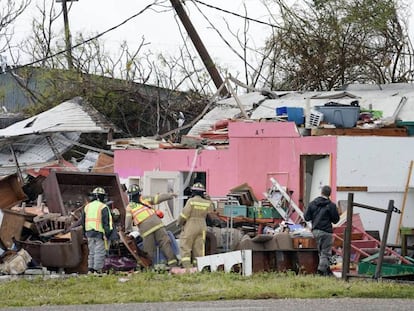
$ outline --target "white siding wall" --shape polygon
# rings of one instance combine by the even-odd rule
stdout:
[[[337,186],[368,186],[368,192],[354,192],[354,202],[387,209],[389,200],[394,200],[394,206],[401,210],[411,160],[414,160],[414,137],[378,137],[370,136],[362,137],[340,136],[338,140],[337,167]],[[360,213],[365,230],[379,230],[382,237],[386,214],[356,207],[353,212]],[[408,194],[401,226],[414,227],[414,183],[410,182],[410,188]],[[396,243],[400,214],[393,213],[389,232],[388,243]],[[349,192],[338,192],[336,200],[346,200]]]

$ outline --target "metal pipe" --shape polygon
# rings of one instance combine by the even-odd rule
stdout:
[[[385,224],[384,227],[383,235],[380,247],[379,255],[377,263],[376,270],[374,276],[375,279],[377,279],[381,276],[381,272],[384,255],[386,246],[391,219],[392,214],[394,210],[394,201],[390,199],[388,206]]]
[[[14,144],[10,144],[9,147],[13,157],[15,164],[15,165],[17,169],[17,173],[20,184],[23,185],[24,183],[24,181],[20,166],[18,161],[17,156],[14,150],[13,145]]]
[[[380,212],[387,213],[387,210],[381,208],[373,207],[371,206],[358,203],[354,203],[353,206],[360,207],[366,209]]]
[[[353,199],[353,193],[348,193],[347,210],[347,220],[344,239],[343,246],[343,252],[342,275],[342,279],[346,281],[348,280],[349,274],[350,259],[351,247],[352,224],[353,212],[353,208],[354,204]]]

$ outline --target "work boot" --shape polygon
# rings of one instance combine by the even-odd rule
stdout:
[[[328,267],[326,272],[325,273],[326,276],[334,276],[333,272],[331,271],[330,267]]]
[[[317,270],[317,274],[321,276],[332,276],[334,275],[332,271],[331,271],[329,267],[328,267],[326,271]]]
[[[179,265],[177,259],[171,259],[173,260],[169,260],[167,263],[168,267],[170,268],[175,267],[179,267]]]

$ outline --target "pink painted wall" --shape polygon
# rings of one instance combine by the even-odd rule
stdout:
[[[229,127],[229,148],[225,150],[199,150],[197,155],[195,149],[125,150],[115,150],[114,163],[114,168],[121,178],[128,178],[128,176],[142,176],[144,171],[158,170],[163,171],[191,171],[194,157],[196,157],[194,171],[207,172],[207,192],[214,197],[227,195],[230,189],[247,182],[253,189],[255,195],[261,199],[270,185],[269,177],[275,176],[280,183],[294,191],[293,198],[297,203],[300,181],[300,155],[307,154],[330,154],[332,158],[332,165],[331,174],[332,184],[336,185],[336,136],[311,136],[301,137],[298,132],[296,126],[293,122],[230,122]]]

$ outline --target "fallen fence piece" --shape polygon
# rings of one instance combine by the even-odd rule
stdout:
[[[241,250],[218,254],[208,255],[210,256],[197,257],[197,267],[200,272],[206,267],[210,267],[211,271],[217,271],[218,266],[224,266],[224,271],[229,273],[234,265],[241,264],[242,268],[242,275],[247,276],[252,275],[252,250],[245,250]]]

